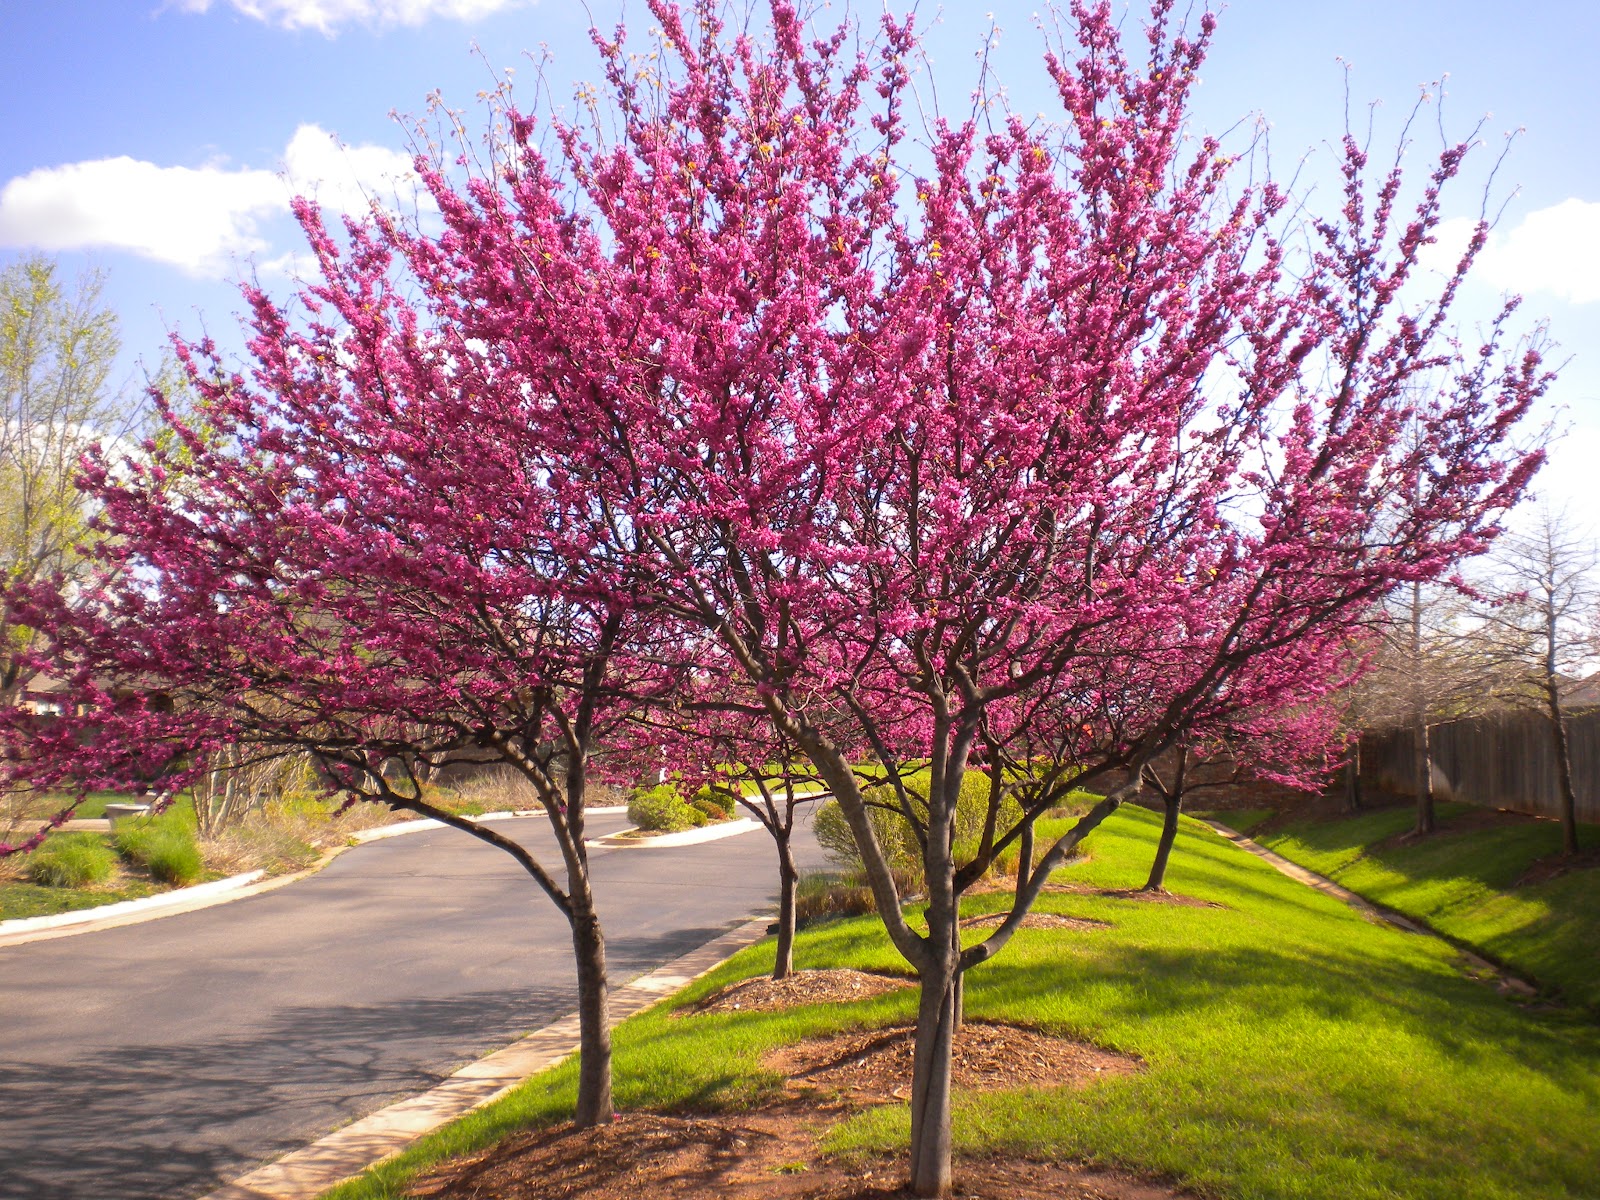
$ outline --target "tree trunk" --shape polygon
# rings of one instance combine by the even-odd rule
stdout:
[[[572,925],[579,991],[580,1052],[576,1126],[581,1129],[609,1123],[613,1117],[609,1001],[603,932],[590,897],[574,895]]]
[[[1349,757],[1346,764],[1346,798],[1347,810],[1352,813],[1361,811],[1362,805],[1361,768],[1361,742],[1357,738],[1352,744]]]
[[[1560,703],[1557,677],[1552,669],[1547,675],[1546,688],[1548,712],[1556,761],[1561,804],[1563,857],[1575,856],[1579,850],[1575,792],[1573,783],[1569,744]]]
[[[1431,835],[1436,828],[1433,796],[1430,734],[1425,718],[1419,714],[1413,718],[1413,783],[1416,790],[1417,816],[1415,833],[1420,836]]]
[[[772,979],[777,980],[785,979],[793,973],[793,948],[796,919],[796,892],[798,876],[789,834],[775,834],[780,859],[780,893],[777,943]]]
[[[945,1197],[951,1190],[951,1073],[959,975],[948,950],[931,954],[935,960],[921,973],[921,993],[915,1038],[911,1116],[911,1190],[917,1197]]]
[[[1182,803],[1181,791],[1163,796],[1164,814],[1163,825],[1155,858],[1146,883],[1142,890],[1149,892],[1160,892],[1164,890],[1164,877],[1171,851],[1177,834]]]

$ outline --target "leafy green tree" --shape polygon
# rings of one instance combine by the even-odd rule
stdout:
[[[86,535],[89,506],[74,484],[78,459],[89,445],[128,433],[136,406],[110,380],[121,345],[116,315],[102,302],[104,275],[90,271],[71,284],[64,282],[57,264],[45,256],[30,256],[0,269],[0,573],[12,583],[74,573],[75,547]],[[13,705],[33,678],[25,658],[34,634],[7,607],[0,607],[0,704]]]

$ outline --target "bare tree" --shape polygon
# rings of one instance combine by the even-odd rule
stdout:
[[[1579,852],[1575,795],[1567,731],[1564,693],[1567,683],[1586,668],[1594,652],[1591,621],[1600,599],[1600,544],[1565,511],[1542,507],[1528,529],[1503,538],[1493,560],[1493,587],[1484,590],[1497,601],[1485,609],[1481,635],[1502,654],[1515,657],[1523,666],[1519,687],[1510,690],[1510,699],[1541,711],[1548,721],[1557,775],[1563,831],[1563,856]]]
[[[1414,584],[1398,592],[1387,602],[1376,623],[1375,659],[1372,670],[1351,690],[1350,709],[1360,731],[1407,730],[1411,744],[1411,787],[1416,803],[1415,835],[1425,836],[1435,831],[1435,769],[1431,741],[1431,726],[1441,721],[1479,714],[1499,705],[1516,657],[1504,647],[1481,636],[1466,593],[1450,586]],[[1359,739],[1349,753],[1359,756]]]

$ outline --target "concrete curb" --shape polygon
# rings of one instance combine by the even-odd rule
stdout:
[[[575,1012],[461,1069],[438,1087],[386,1107],[248,1174],[205,1196],[200,1200],[311,1200],[405,1149],[416,1139],[499,1098],[537,1073],[559,1063],[578,1049],[578,1017]],[[768,917],[748,918],[710,942],[612,991],[609,1002],[612,1026],[656,1004],[766,935]]]
[[[134,924],[254,896],[300,880],[318,872],[340,854],[354,846],[394,836],[446,828],[441,822],[426,819],[374,827],[351,834],[348,843],[328,849],[310,868],[269,879],[259,870],[134,900],[120,902],[72,912],[0,922],[0,948]],[[543,814],[539,810],[487,813],[473,819],[487,823]],[[591,815],[608,815],[627,811],[625,806],[608,806],[586,810]]]
[[[13,944],[8,940],[14,935],[21,935],[102,921],[121,924],[118,918],[153,910],[179,907],[197,900],[193,907],[201,907],[213,902],[213,897],[244,888],[264,877],[265,871],[256,870],[250,872],[132,900],[63,913],[0,922],[0,944]]]
[[[586,842],[589,847],[644,849],[649,848],[667,848],[704,843],[750,832],[764,827],[754,818],[741,818],[674,833],[666,833],[640,838],[629,838],[622,835],[634,831],[630,829]]]
[[[694,829],[639,838],[625,837],[638,827],[632,827],[604,837],[585,841],[590,848],[664,848],[703,843],[742,834],[765,827],[754,818],[738,818]],[[820,789],[795,795],[797,801],[823,798],[832,795],[827,790]],[[627,811],[624,807],[592,811]]]

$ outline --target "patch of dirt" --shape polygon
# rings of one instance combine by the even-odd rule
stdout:
[[[1045,912],[1028,912],[1022,919],[1021,928],[1028,929],[1045,928],[1050,929],[1097,930],[1111,928],[1111,923],[1099,920]],[[1000,925],[1010,915],[1009,911],[963,918],[960,923],[963,927],[972,928]]]
[[[816,1143],[827,1124],[845,1114],[844,1108],[821,1110],[808,1103],[803,1109],[792,1104],[749,1114],[708,1117],[626,1113],[609,1126],[579,1132],[566,1125],[512,1136],[483,1153],[448,1164],[414,1180],[404,1195],[413,1200],[759,1200],[897,1200],[910,1194],[901,1187],[904,1164],[884,1158],[845,1166],[820,1157]],[[1185,1194],[1117,1172],[1009,1157],[956,1160],[954,1196],[957,1200],[1177,1200]]]
[[[1600,848],[1591,848],[1571,857],[1552,856],[1537,860],[1531,864],[1512,886],[1518,888],[1551,881],[1575,870],[1586,870],[1600,868]]]
[[[837,1161],[824,1157],[818,1147],[829,1127],[866,1104],[903,1101],[910,1090],[912,1028],[896,1027],[815,1039],[782,1048],[763,1060],[789,1080],[783,1097],[755,1111],[718,1115],[623,1113],[605,1127],[581,1131],[567,1125],[514,1134],[487,1150],[442,1165],[414,1179],[404,1194],[410,1200],[830,1200],[897,1200],[910,1194],[903,1188],[905,1164],[902,1158]],[[956,1038],[954,1085],[962,1089],[1079,1086],[1141,1069],[1138,1059],[1018,1027],[967,1022]],[[960,1200],[1182,1200],[1183,1192],[1118,1172],[1011,1157],[956,1159],[954,1197]],[[862,972],[801,972],[827,982]],[[865,976],[864,986],[898,983],[881,976]]]
[[[988,1091],[1030,1087],[1084,1086],[1109,1076],[1129,1074],[1142,1068],[1139,1060],[1085,1043],[1050,1036],[1023,1027],[967,1021],[955,1036],[953,1087],[964,1090]],[[781,1047],[764,1058],[763,1065],[784,1075],[795,1085],[827,1088],[868,1102],[907,1101],[910,1094],[914,1029],[908,1026],[856,1031]]]
[[[1148,891],[1140,889],[1104,889],[1082,884],[1049,884],[1046,890],[1058,890],[1075,894],[1097,896],[1177,906],[1211,908],[1227,908],[1220,903],[1168,891]]]
[[[826,1003],[847,1003],[867,999],[889,992],[915,986],[915,981],[907,978],[869,973],[853,969],[798,970],[783,980],[760,977],[738,982],[713,994],[694,1006],[680,1011],[677,1015],[741,1011],[772,1011],[807,1005]]]

